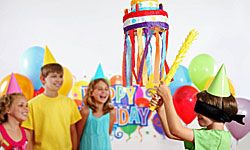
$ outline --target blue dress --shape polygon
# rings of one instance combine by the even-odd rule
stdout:
[[[111,150],[111,145],[109,133],[110,114],[111,113],[108,113],[98,118],[92,115],[92,109],[89,108],[89,115],[85,125],[84,131],[81,138],[80,145],[80,150]]]

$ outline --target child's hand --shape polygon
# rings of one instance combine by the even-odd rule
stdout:
[[[150,102],[151,105],[154,106],[161,107],[163,103],[163,101],[161,97],[155,94],[152,96],[152,98]]]
[[[157,89],[157,93],[159,96],[164,98],[164,100],[167,99],[171,99],[172,95],[171,97],[171,93],[169,88],[162,80],[158,88]]]

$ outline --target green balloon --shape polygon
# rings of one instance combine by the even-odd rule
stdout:
[[[198,55],[191,60],[191,63],[190,63],[188,68],[190,77],[195,86],[200,90],[204,90],[205,89],[205,85],[209,78],[210,78],[214,75],[215,63],[216,63],[214,58],[207,54],[201,54],[199,55]]]
[[[127,134],[128,134],[129,138],[130,136],[136,129],[138,125],[130,124],[132,125],[128,125],[121,127],[121,130]]]

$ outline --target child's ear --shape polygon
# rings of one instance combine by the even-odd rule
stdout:
[[[40,77],[40,79],[43,85],[45,84],[45,76],[44,78],[41,74]]]
[[[10,113],[10,108],[8,108],[10,107],[6,108],[5,113],[8,114]]]

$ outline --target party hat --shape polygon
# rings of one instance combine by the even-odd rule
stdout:
[[[6,94],[18,93],[22,93],[21,88],[20,88],[16,79],[14,75],[14,73],[12,73],[10,79],[7,90]]]
[[[214,79],[207,90],[207,92],[211,94],[212,95],[220,97],[227,97],[231,95],[229,87],[229,84],[228,79],[226,75],[226,70],[224,65],[223,63],[216,75]]]
[[[99,64],[97,69],[95,75],[91,80],[96,80],[97,79],[104,78],[105,80],[105,78],[101,64]]]
[[[56,61],[54,57],[47,46],[45,46],[45,49],[43,62],[43,66],[51,63],[56,63]]]

